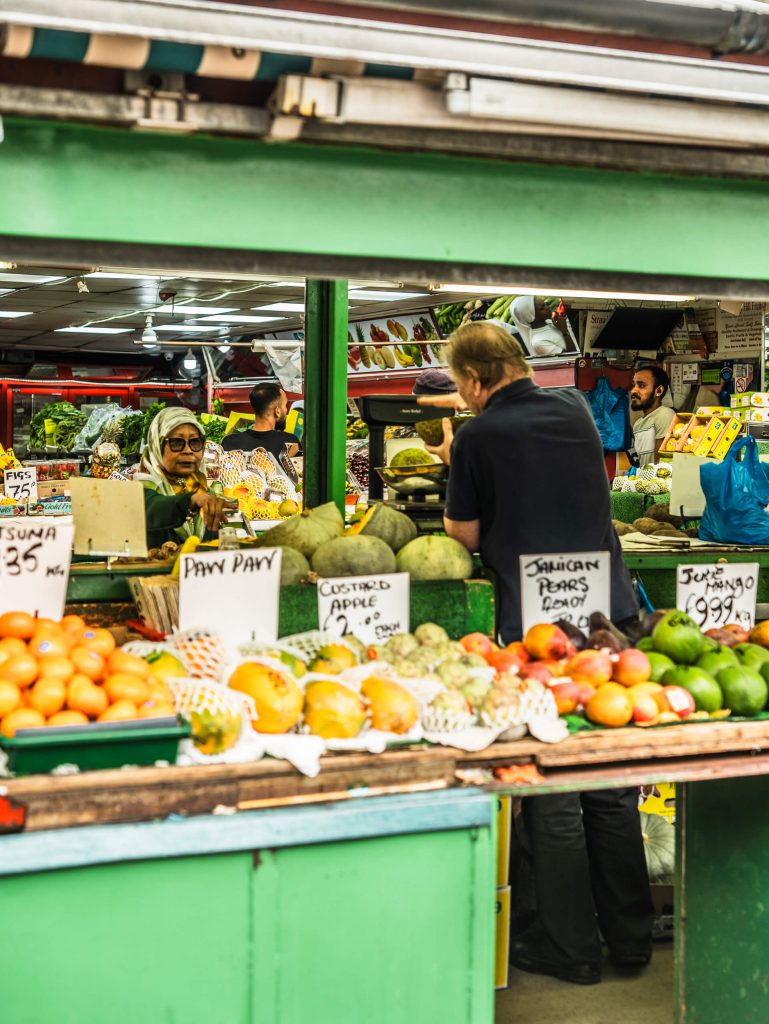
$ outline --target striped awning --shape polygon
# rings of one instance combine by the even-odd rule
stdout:
[[[252,81],[273,81],[285,74],[323,75],[330,74],[411,80],[423,77],[423,73],[413,68],[348,59],[334,59],[297,54],[275,53],[254,49],[185,43],[119,34],[77,32],[27,26],[7,25],[1,39],[0,56],[16,58],[33,58],[126,70],[145,70],[182,73],[221,79]]]

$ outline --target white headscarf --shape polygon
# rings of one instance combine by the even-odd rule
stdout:
[[[536,317],[535,300],[534,296],[519,296],[513,302],[510,308],[513,321],[528,351],[530,345],[532,330],[531,325]]]

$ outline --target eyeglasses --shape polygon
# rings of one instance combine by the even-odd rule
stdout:
[[[173,437],[174,438],[166,438],[164,443],[167,444],[170,450],[175,453],[181,453],[184,449],[186,444],[189,448],[189,450],[196,453],[202,451],[204,447],[204,440],[199,437],[194,437],[189,439]]]

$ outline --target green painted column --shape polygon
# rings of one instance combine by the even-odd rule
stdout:
[[[678,834],[676,944],[676,1024],[766,1024],[769,1016],[769,780],[766,776],[689,784],[676,788]]]
[[[305,506],[312,507],[333,500],[344,515],[346,471],[346,448],[348,289],[346,281],[307,280],[306,284],[305,365],[304,500]]]

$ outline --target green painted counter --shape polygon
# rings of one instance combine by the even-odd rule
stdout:
[[[391,1024],[396,1021],[439,1021],[443,1024],[492,1024],[494,1013],[493,972],[496,835],[492,799],[482,791],[447,791],[356,800],[310,808],[292,808],[129,825],[100,826],[7,836],[0,842],[0,903],[7,926],[0,930],[0,958],[4,966],[2,1020],[19,1024],[103,1024],[106,1015],[113,1024],[267,1024]]]
[[[485,580],[412,582],[410,612],[412,629],[426,621],[437,621],[455,638],[470,632],[479,631],[491,635],[494,631],[495,601],[493,584]],[[71,571],[67,595],[67,605],[105,602],[120,603],[132,602],[127,579],[139,575],[159,575],[158,568],[97,568],[74,564]],[[318,628],[317,593],[315,586],[305,584],[281,588],[279,632],[284,635]]]
[[[624,553],[623,558],[632,575],[640,580],[652,605],[656,608],[673,608],[676,603],[676,569],[679,564],[701,564],[725,561],[730,563],[741,562],[758,562],[760,567],[756,599],[758,604],[769,603],[769,550],[763,548],[754,550],[743,548],[739,549],[721,549],[704,552],[695,550],[683,552]]]

